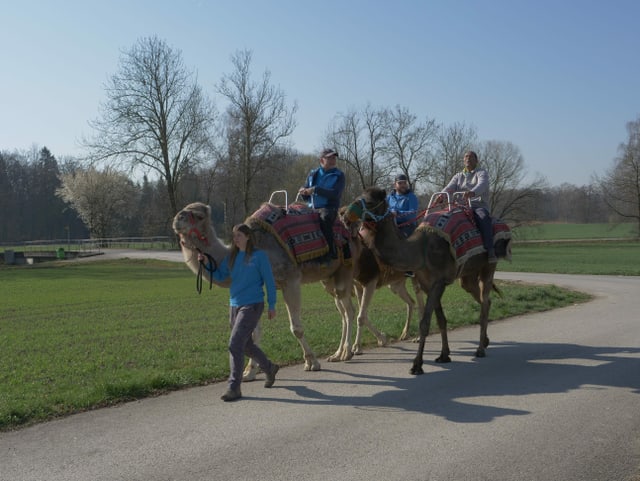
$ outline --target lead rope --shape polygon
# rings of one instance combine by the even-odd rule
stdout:
[[[199,253],[205,256],[207,261],[208,265],[205,265],[205,260],[200,260],[198,272],[196,278],[196,289],[199,295],[201,294],[203,281],[204,271],[206,269],[212,274],[217,268],[217,263],[213,257],[207,253],[204,253],[198,249]],[[213,282],[213,278],[210,274],[209,285],[210,283],[210,291],[212,288]]]

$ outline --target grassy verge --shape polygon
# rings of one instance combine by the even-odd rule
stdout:
[[[601,223],[582,224],[568,223],[542,223],[517,227],[513,231],[515,238],[519,240],[559,240],[570,239],[574,240],[595,239],[638,239],[638,227],[636,223],[630,222],[628,223],[613,224]]]
[[[622,242],[559,242],[517,243],[513,244],[513,262],[499,262],[497,270],[516,272],[540,272],[574,274],[618,275],[640,275],[640,242],[626,241]]]
[[[197,296],[194,276],[183,264],[157,261],[123,260],[85,263],[51,263],[19,268],[13,267],[0,269],[3,299],[0,308],[0,428],[9,429],[58,416],[191,386],[222,380],[227,377],[228,291],[216,287]],[[498,281],[505,298],[494,297],[491,319],[499,319],[526,312],[546,310],[587,300],[588,296],[551,286],[532,287]],[[319,284],[303,286],[305,334],[318,356],[323,357],[335,352],[340,336],[340,321],[332,303]],[[301,351],[289,328],[285,307],[280,296],[277,320],[266,321],[262,345],[271,358],[282,364],[301,363]],[[369,315],[377,327],[393,338],[398,338],[404,323],[404,306],[387,288],[377,293]],[[451,327],[475,323],[478,316],[478,306],[456,285],[448,289],[443,300]],[[374,345],[375,339],[368,332],[364,337],[365,346]],[[543,257],[551,267],[557,262],[546,251]],[[502,266],[518,266],[523,255],[516,249],[516,262]]]

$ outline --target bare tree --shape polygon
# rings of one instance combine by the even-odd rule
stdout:
[[[435,159],[434,149],[438,131],[438,127],[435,120],[427,119],[423,122],[418,122],[417,117],[406,108],[397,106],[387,112],[385,130],[387,135],[384,144],[384,152],[391,166],[396,169],[396,173],[403,173],[409,177],[413,188],[423,180],[427,180],[432,170]]]
[[[228,185],[234,189],[229,191],[228,198],[241,196],[245,216],[251,212],[258,201],[255,190],[263,175],[278,170],[278,159],[275,154],[278,150],[286,147],[286,141],[296,127],[295,114],[298,106],[295,102],[291,107],[287,106],[285,93],[271,84],[271,73],[265,70],[260,83],[252,82],[250,66],[251,68],[252,52],[245,50],[236,52],[231,58],[235,70],[230,75],[224,75],[218,86],[218,91],[230,102],[226,112],[226,133],[228,164],[234,168],[228,171]]]
[[[101,105],[101,117],[89,123],[96,132],[92,139],[82,141],[89,150],[88,158],[93,162],[127,166],[131,172],[141,170],[143,174],[154,172],[166,183],[172,216],[178,209],[177,191],[183,174],[204,161],[211,148],[211,136],[215,118],[215,109],[203,93],[194,76],[184,65],[180,51],[172,49],[163,41],[155,37],[141,39],[130,49],[122,53],[119,70],[106,85],[107,100]]]
[[[57,189],[56,195],[71,205],[85,224],[94,238],[103,238],[121,234],[120,228],[131,211],[130,207],[137,192],[136,188],[126,175],[108,167],[103,171],[98,171],[93,166],[85,170],[79,170],[72,173],[61,174],[61,187]]]
[[[521,220],[526,214],[525,209],[536,192],[547,187],[547,180],[539,175],[532,181],[526,182],[527,171],[524,160],[519,148],[510,142],[491,140],[481,142],[477,152],[481,163],[489,172],[491,192],[490,210],[493,216],[498,217],[504,220],[515,221]]]
[[[439,132],[437,136],[436,147],[436,155],[437,159],[432,166],[432,170],[426,175],[425,179],[435,191],[438,191],[449,182],[453,175],[461,169],[465,151],[472,149],[477,142],[477,133],[474,127],[458,122],[447,127],[443,125],[439,126]]]
[[[325,144],[330,147],[335,148],[344,164],[344,168],[347,179],[344,196],[351,197],[359,194],[365,188],[387,180],[394,167],[384,161],[384,148],[387,134],[386,127],[388,123],[387,116],[388,112],[384,109],[374,109],[369,103],[361,110],[351,109],[345,114],[338,114],[329,127],[325,136]]]
[[[619,147],[620,154],[611,167],[602,178],[595,178],[602,192],[604,201],[611,210],[620,218],[633,220],[637,225],[639,236],[640,234],[640,117],[634,121],[628,122],[627,127],[628,139],[626,143],[622,143]]]

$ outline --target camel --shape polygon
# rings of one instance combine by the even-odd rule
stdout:
[[[427,301],[420,323],[420,333],[418,350],[409,373],[415,375],[422,374],[424,345],[432,315],[435,312],[441,336],[441,352],[435,362],[442,363],[451,362],[447,333],[447,321],[440,300],[446,288],[458,278],[463,289],[470,293],[474,300],[480,304],[480,342],[475,354],[479,358],[485,356],[489,342],[487,327],[491,303],[490,294],[493,289],[500,293],[493,281],[496,265],[488,262],[486,251],[469,258],[462,266],[458,266],[449,241],[435,230],[426,228],[424,223],[407,239],[401,237],[392,217],[387,210],[386,193],[382,188],[369,187],[344,210],[343,221],[348,225],[357,222],[363,222],[363,227],[369,231],[368,244],[382,262],[400,271],[413,270],[422,289],[427,295]],[[509,239],[496,244],[496,253],[499,258],[509,257]]]
[[[301,317],[301,284],[321,281],[326,289],[334,298],[335,304],[342,317],[342,335],[339,347],[334,354],[328,358],[328,362],[347,361],[353,357],[349,344],[355,311],[351,299],[353,288],[353,265],[341,258],[322,263],[311,261],[296,263],[273,233],[265,228],[258,220],[251,216],[244,222],[251,227],[254,234],[256,247],[266,252],[270,260],[277,288],[281,290],[288,312],[291,331],[298,341],[303,351],[305,371],[319,371],[321,366],[305,337]],[[211,257],[215,263],[219,263],[232,249],[218,238],[211,222],[211,207],[203,203],[195,202],[188,205],[175,215],[173,222],[173,229],[179,236],[185,263],[197,276],[200,269],[197,253],[201,252]],[[251,361],[244,372],[245,380],[251,380],[257,370]],[[206,275],[206,270],[202,269],[208,280],[223,287],[228,287],[228,284],[220,284]]]
[[[360,229],[360,222],[350,228],[354,247],[354,287],[359,306],[357,317],[356,337],[352,347],[352,352],[356,355],[362,354],[362,338],[363,328],[367,327],[377,339],[378,346],[382,347],[388,344],[387,336],[372,325],[368,317],[368,310],[374,294],[379,288],[386,286],[406,304],[406,318],[404,327],[399,340],[408,340],[411,319],[417,304],[419,314],[422,315],[424,308],[424,302],[419,284],[415,278],[411,279],[415,296],[415,300],[410,296],[406,286],[407,279],[405,272],[396,270],[382,263],[362,238],[368,235],[368,231]]]

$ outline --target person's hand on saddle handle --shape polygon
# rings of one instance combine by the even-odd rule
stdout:
[[[463,195],[463,201],[469,201],[469,199],[475,197],[475,193],[472,191],[465,191]]]
[[[445,194],[438,194],[433,201],[432,206],[435,206],[440,205],[445,203],[447,198]]]
[[[314,192],[314,187],[304,188],[306,187],[301,187],[298,192],[300,195],[309,196],[313,194]]]

